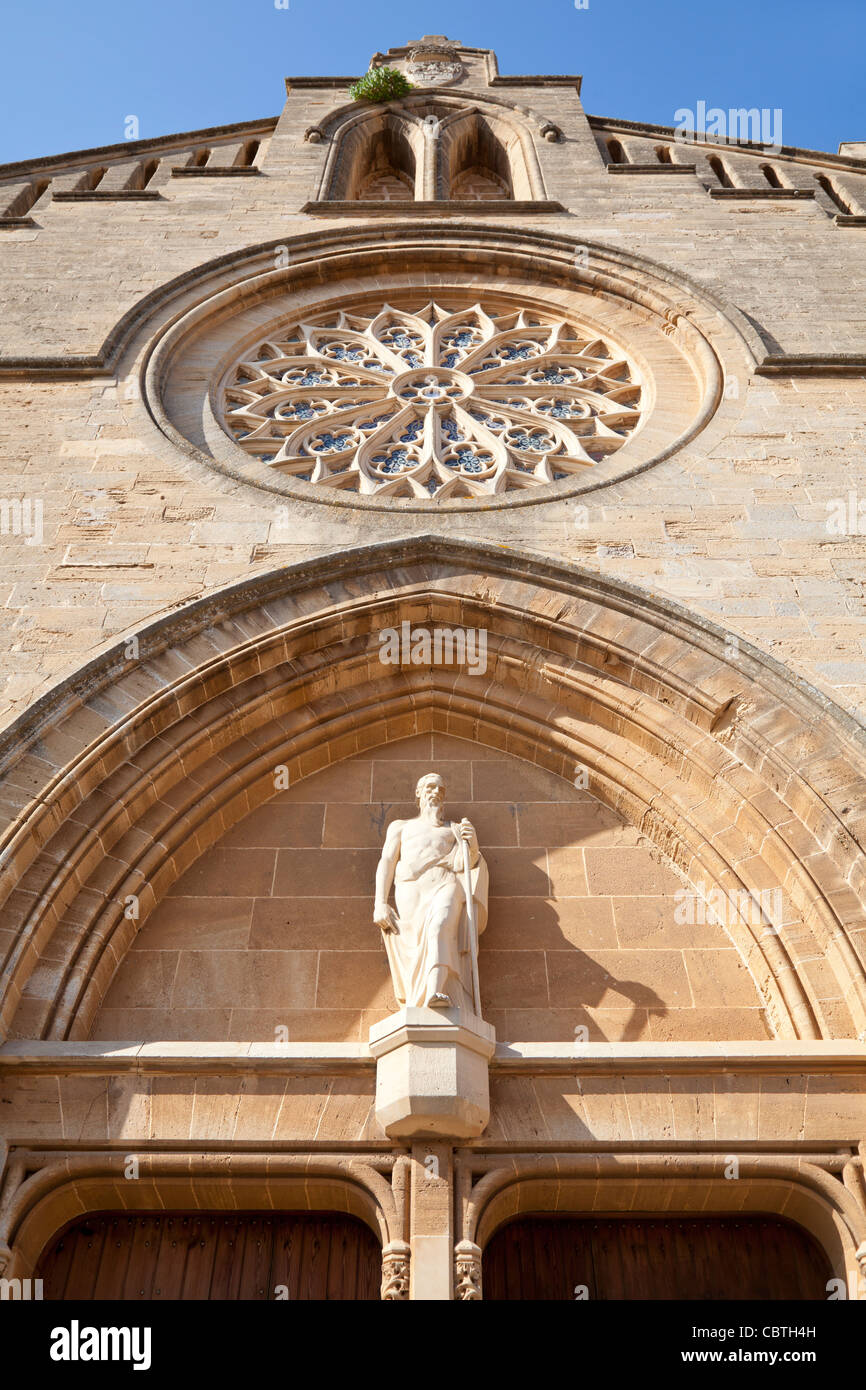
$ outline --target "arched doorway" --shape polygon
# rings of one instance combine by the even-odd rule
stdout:
[[[539,1214],[519,1218],[501,1227],[490,1240],[483,1257],[484,1298],[492,1301],[639,1300],[825,1300],[832,1269],[825,1253],[802,1228],[773,1216],[649,1218],[580,1217]]]
[[[379,1301],[382,1251],[370,1227],[353,1216],[335,1212],[235,1213],[200,1212],[106,1212],[91,1214],[72,1223],[43,1252],[36,1275],[44,1280],[44,1297],[49,1300],[187,1301],[191,1300],[262,1301],[280,1299],[295,1301]]]

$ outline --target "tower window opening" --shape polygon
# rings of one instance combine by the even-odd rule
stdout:
[[[708,161],[710,167],[718,179],[722,187],[729,188],[734,187],[732,179],[723,161],[717,156],[711,156]]]
[[[139,175],[140,181],[137,186],[142,189],[148,185],[154,176],[159,166],[159,161],[156,159],[152,159],[141,165],[139,169]]]
[[[852,215],[852,207],[844,198],[828,177],[822,174],[816,176],[816,181],[822,189],[829,197],[840,213],[847,216]]]
[[[25,217],[48,188],[50,180],[34,181],[26,188],[19,193],[5,209],[2,215],[8,217]]]

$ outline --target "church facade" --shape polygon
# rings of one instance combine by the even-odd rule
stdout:
[[[433,36],[374,55],[370,68],[404,75],[381,100],[352,99],[347,76],[288,78],[281,116],[0,167],[3,680],[0,737],[0,1276],[43,1281],[46,1298],[407,1299],[866,1298],[866,273],[866,141],[826,154],[697,128],[655,127],[585,113],[579,76],[501,75],[493,52]]]

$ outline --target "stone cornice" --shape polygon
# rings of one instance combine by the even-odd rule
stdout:
[[[60,1043],[20,1040],[0,1045],[0,1072],[47,1074],[96,1074],[105,1075],[133,1073],[206,1074],[275,1073],[375,1071],[375,1061],[366,1043],[291,1043],[283,1045],[267,1043],[200,1042],[105,1042]]]
[[[817,376],[833,375],[852,376],[866,375],[866,355],[860,354],[819,355],[813,354],[779,354],[769,354],[755,367],[756,375],[767,376],[812,375]]]
[[[190,142],[229,138],[233,136],[273,131],[277,123],[277,117],[266,117],[261,119],[206,128],[138,141],[123,141],[115,144],[73,151],[0,165],[0,182],[34,173],[47,172],[60,172],[67,167],[76,167],[104,159],[128,158],[159,151],[169,152],[172,148],[184,146]]]
[[[288,76],[284,79],[287,96],[293,88],[329,90],[345,88],[358,81],[358,74],[350,76]]]
[[[489,1067],[497,1074],[590,1076],[757,1074],[761,1075],[866,1074],[866,1042],[842,1040],[799,1042],[726,1042],[722,1051],[717,1043],[498,1043]],[[376,1066],[367,1043],[292,1042],[287,1044],[232,1042],[47,1042],[24,1039],[0,1045],[0,1071],[7,1073],[50,1074],[217,1074],[341,1072],[369,1072]]]
[[[490,85],[496,87],[572,87],[579,96],[582,82],[582,75],[531,75],[503,76],[499,75],[491,78]]]
[[[691,148],[723,149],[761,155],[772,154],[774,158],[789,159],[818,164],[825,164],[838,168],[849,168],[854,172],[866,172],[866,160],[827,152],[783,145],[778,147],[759,142],[737,141],[715,136],[710,138],[703,134],[699,139],[677,141]],[[674,140],[680,131],[678,127],[639,122],[619,118],[588,115],[587,119],[592,129],[606,132],[644,135],[655,138],[661,136]]]
[[[768,354],[763,340],[740,311],[682,273],[641,256],[540,224],[530,234],[497,218],[494,225],[477,217],[454,225],[443,225],[443,219],[401,217],[408,204],[394,204],[390,221],[378,216],[349,226],[321,227],[258,243],[199,264],[151,290],[120,317],[95,353],[79,354],[0,356],[0,378],[47,379],[65,380],[111,376],[131,336],[154,313],[180,295],[193,290],[207,298],[206,285],[219,278],[221,290],[225,288],[224,273],[247,286],[266,264],[271,273],[275,249],[288,245],[292,252],[291,282],[334,255],[410,250],[433,243],[448,251],[458,237],[461,243],[497,255],[544,257],[552,273],[565,273],[577,283],[601,284],[598,274],[580,276],[574,269],[575,245],[599,257],[599,264],[618,277],[628,275],[632,294],[640,284],[657,297],[651,302],[661,309],[656,290],[670,286],[679,302],[685,290],[727,318],[746,343],[760,374],[862,374],[866,365],[866,354]],[[478,215],[485,205],[473,202],[472,213]],[[307,204],[320,213],[328,204]],[[511,505],[526,504],[527,499],[517,498]]]
[[[357,216],[363,216],[385,214],[393,219],[397,208],[400,216],[441,217],[491,215],[530,215],[563,213],[567,210],[559,201],[545,199],[527,200],[499,199],[486,201],[482,200],[402,200],[398,202],[385,200],[348,201],[323,199],[307,201],[300,209],[301,213],[319,216],[326,215]]]

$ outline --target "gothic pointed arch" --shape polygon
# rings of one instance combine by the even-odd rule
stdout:
[[[542,200],[547,196],[534,139],[543,131],[551,129],[550,122],[533,112],[493,98],[418,91],[388,103],[358,110],[356,104],[339,108],[306,135],[329,145],[316,197],[318,201],[339,202],[360,198],[373,170],[386,168],[406,178],[414,172],[415,198],[426,201],[492,197],[522,200]]]
[[[438,171],[438,197],[452,199],[475,198],[482,200],[505,198],[529,199],[533,194],[517,129],[498,115],[480,111],[476,108],[463,113],[453,113],[442,125]]]
[[[422,537],[359,549],[256,577],[151,625],[137,634],[138,660],[130,661],[126,642],[61,684],[12,727],[0,747],[1,793],[11,816],[0,858],[4,957],[2,1021],[6,1035],[59,1040],[86,1038],[115,973],[136,935],[180,875],[226,831],[275,794],[274,768],[284,767],[292,784],[358,751],[431,728],[499,749],[572,781],[578,765],[587,769],[590,792],[635,827],[701,900],[720,895],[735,906],[726,930],[762,996],[772,1033],[779,1039],[855,1038],[866,1026],[863,914],[866,879],[856,806],[866,783],[866,754],[860,727],[768,658],[742,644],[732,657],[722,630],[672,604],[574,566],[484,545]],[[485,631],[487,656],[483,675],[455,663],[385,665],[379,635],[407,621]],[[762,895],[770,883],[779,887],[778,909]]]
[[[416,123],[395,111],[377,112],[365,120],[351,123],[339,148],[339,156],[334,168],[331,196],[338,199],[367,201],[380,199],[411,200],[417,196],[418,180],[422,173],[424,152],[423,134]]]

